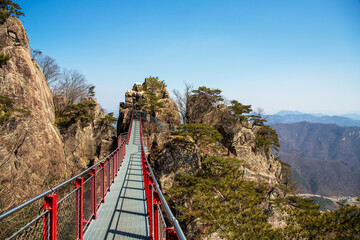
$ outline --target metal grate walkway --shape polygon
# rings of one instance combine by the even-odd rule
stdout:
[[[126,147],[126,155],[120,170],[112,186],[110,191],[105,198],[105,203],[100,206],[97,213],[97,219],[92,221],[84,235],[84,239],[134,239],[149,239],[148,219],[146,216],[146,204],[141,162],[140,129],[140,124],[139,120],[134,120],[129,143]]]

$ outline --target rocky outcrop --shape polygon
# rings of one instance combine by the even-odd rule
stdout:
[[[218,130],[224,136],[223,143],[229,150],[233,154],[239,159],[245,161],[245,168],[243,174],[244,179],[252,181],[264,181],[273,187],[280,183],[281,179],[281,174],[282,168],[280,162],[276,160],[270,149],[264,151],[260,151],[255,148],[255,143],[256,133],[259,127],[250,125],[252,124],[248,121],[239,122],[231,120],[229,108],[225,105],[220,104],[214,109],[210,111],[199,119],[199,122],[208,124]]]
[[[172,187],[178,184],[177,177],[185,173],[199,178],[207,169],[205,165],[202,166],[202,160],[206,162],[207,157],[217,157],[221,159],[230,159],[239,163],[237,171],[240,178],[247,181],[258,182],[259,190],[263,188],[264,200],[261,204],[263,211],[272,212],[269,222],[275,227],[282,224],[282,219],[275,210],[270,207],[270,200],[283,195],[282,191],[278,186],[282,184],[282,167],[280,162],[275,159],[270,149],[257,147],[256,142],[260,126],[254,126],[247,120],[237,121],[232,114],[228,106],[220,104],[215,107],[211,100],[201,95],[199,100],[197,95],[191,95],[188,107],[186,116],[189,123],[201,123],[209,125],[219,131],[223,137],[222,142],[202,144],[196,144],[192,138],[180,136],[166,128],[156,126],[157,130],[152,129],[154,125],[149,113],[142,115],[143,119],[149,120],[144,122],[144,128],[149,133],[151,146],[148,157],[156,177],[164,193],[172,194]],[[120,118],[118,122],[118,132],[125,130],[131,117],[131,113],[136,110],[146,112],[147,108],[143,105],[147,81],[143,84],[135,83],[133,89],[126,92],[125,101],[120,107]],[[164,112],[157,114],[156,119],[171,126],[175,126],[180,123],[179,114],[175,104],[169,97],[166,89],[157,93],[168,101],[167,106],[175,105],[169,118],[165,118]],[[189,223],[183,226],[189,239],[205,238],[206,226],[198,219],[194,219]],[[190,195],[183,199],[171,199],[170,205],[177,205],[189,210],[195,201]],[[221,239],[216,231],[207,239]]]
[[[146,78],[143,84],[139,83],[135,83],[132,89],[126,91],[125,96],[125,102],[120,104],[119,116],[117,128],[118,130],[118,134],[127,131],[130,123],[131,115],[133,111],[137,111],[148,112],[148,114],[144,116],[148,122],[152,122],[157,127],[157,131],[165,131],[171,129],[180,124],[180,117],[178,109],[176,103],[171,99],[167,90],[164,86],[156,90],[155,93],[158,97],[158,102],[163,104],[164,108],[160,108],[159,111],[155,112],[155,116],[152,116],[147,108],[148,104],[146,100],[146,93],[145,89],[149,87],[151,76],[150,78]]]
[[[153,143],[151,149],[150,161],[152,165],[158,180],[164,190],[171,188],[175,181],[175,177],[181,173],[185,173],[193,175],[197,174],[201,169],[201,157],[199,148],[195,144],[193,140],[189,137],[175,136],[170,136],[166,133],[160,133],[156,135],[152,141]]]
[[[115,132],[108,128],[104,122],[105,113],[95,99],[84,99],[84,101],[91,101],[95,105],[93,121],[84,126],[77,121],[61,132],[55,124],[56,117],[54,109],[64,111],[66,104],[66,99],[61,96],[54,96],[39,66],[31,57],[28,37],[20,21],[16,18],[10,17],[0,27],[0,47],[1,53],[10,54],[11,58],[0,67],[0,109],[5,109],[6,104],[6,111],[1,110],[0,116],[9,116],[0,121],[0,195],[0,212],[5,211],[45,191],[75,174],[107,155],[113,150]]]
[[[92,101],[95,105],[93,112],[94,114],[94,121],[87,124],[85,126],[79,121],[62,131],[64,149],[67,165],[72,174],[73,175],[87,168],[105,157],[113,151],[116,147],[116,137],[114,132],[103,124],[103,120],[105,116],[105,112],[93,97],[89,99],[83,99],[82,101]],[[55,105],[61,108],[61,105]]]
[[[0,95],[7,97],[13,101],[13,108],[12,119],[6,122],[1,126],[0,137],[0,174],[1,196],[0,200],[1,212],[39,193],[65,177],[66,166],[64,152],[62,145],[62,138],[56,126],[54,126],[55,114],[52,93],[40,68],[31,58],[27,35],[21,23],[18,19],[10,17],[0,27],[0,45],[1,53],[11,54],[11,58],[0,69]]]

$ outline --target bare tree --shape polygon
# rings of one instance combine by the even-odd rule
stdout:
[[[250,114],[249,116],[250,120],[254,127],[255,126],[261,126],[265,124],[266,121],[267,123],[267,117],[265,116],[265,112],[263,108],[259,107],[258,107],[256,111],[252,112],[251,116]]]
[[[60,67],[59,67],[54,59],[48,56],[43,56],[43,57],[39,59],[38,63],[42,69],[44,75],[50,87],[53,88],[53,87],[56,83],[60,74]]]
[[[31,58],[37,60],[37,57],[42,54],[42,51],[41,51],[37,49],[31,49]]]
[[[58,80],[60,73],[60,68],[59,66],[54,59],[46,55],[43,55],[41,51],[39,50],[31,50],[31,54],[33,59],[35,59],[37,63],[38,63],[47,81],[49,86],[53,89],[55,86]]]
[[[176,89],[173,90],[173,92],[175,96],[175,101],[178,106],[181,117],[183,122],[186,123],[186,115],[188,104],[188,100],[193,90],[193,86],[191,84],[185,83],[184,82],[185,86],[184,92],[183,94],[179,91]]]
[[[259,107],[257,107],[257,109],[254,113],[259,116],[262,117],[265,115],[265,112],[263,108]]]
[[[75,70],[73,70],[63,69],[62,73],[59,76],[59,78],[55,87],[54,88],[54,92],[55,94],[64,95],[67,99],[69,104],[75,103],[80,101],[81,99],[82,98],[87,96],[88,94],[90,85],[88,84],[87,83],[85,76],[79,72]]]

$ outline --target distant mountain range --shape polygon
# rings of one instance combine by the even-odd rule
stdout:
[[[281,111],[274,115],[265,115],[268,124],[283,123],[293,123],[300,122],[304,121],[313,123],[334,124],[341,126],[356,126],[360,127],[360,114],[349,114],[338,116],[331,116],[320,114],[309,114],[303,113],[296,111]]]
[[[280,143],[280,159],[285,162],[291,164],[294,173],[303,193],[308,193],[319,194],[327,196],[341,196],[339,195],[353,196],[360,195],[360,127],[341,127],[334,124],[324,124],[303,122],[289,124],[277,123],[270,125],[278,132]]]

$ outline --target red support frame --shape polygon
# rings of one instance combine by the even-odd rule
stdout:
[[[115,153],[115,168],[114,166],[115,170],[115,175],[117,178],[118,170],[118,153],[119,149],[117,149]]]
[[[104,162],[101,162],[100,165],[101,170],[102,168],[101,184],[101,191],[102,203],[105,203],[105,166]]]
[[[117,157],[118,161],[117,162],[117,171],[118,173],[120,169],[121,155],[122,145],[120,145],[118,150]]]
[[[75,239],[79,240],[83,240],[83,177],[82,179],[81,177],[76,179],[76,186],[77,190],[75,193]]]
[[[110,192],[111,180],[111,169],[110,162],[111,164],[109,157],[108,159],[106,159],[107,164],[108,162],[108,174],[107,179],[108,177],[107,182],[108,183],[107,186],[108,184],[107,189],[108,187],[107,191],[108,192]]]
[[[93,178],[92,180],[91,187],[91,207],[93,219],[96,219],[97,217],[97,200],[96,202],[97,196],[97,179],[96,168],[92,168],[90,173]]]
[[[150,230],[150,236],[154,236],[154,184],[151,182],[149,182],[148,186],[149,186],[148,196],[147,200],[148,199],[147,203],[148,207],[149,220]],[[148,173],[148,177],[149,175],[150,177],[150,173]],[[151,178],[149,177],[149,181],[150,180]]]
[[[123,146],[125,145],[121,144],[119,152],[119,171],[122,164],[124,147]]]
[[[154,216],[153,220],[154,222],[154,239],[159,239],[159,218],[160,218],[158,210],[158,205],[161,211],[161,208],[162,210],[160,197],[157,191],[154,191],[154,199],[153,197],[154,205],[154,210],[153,208]]]
[[[44,200],[44,210],[49,210],[49,213],[44,219],[44,240],[55,240],[57,239],[57,196],[55,193],[54,195],[46,196]],[[48,233],[46,235],[46,233],[48,229],[50,229]],[[45,237],[48,236],[48,238],[46,239]]]
[[[125,157],[126,151],[126,144],[124,140],[122,150],[121,164],[119,165],[122,166],[123,161]]]
[[[114,183],[115,175],[115,169],[116,171],[115,163],[115,155],[117,154],[113,154],[111,157],[112,161],[112,183]]]
[[[166,228],[166,239],[169,240],[178,240],[176,232],[174,228]]]

